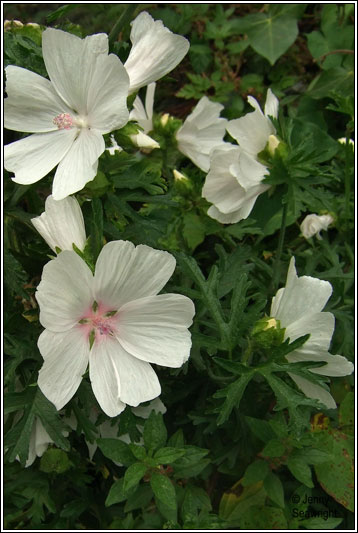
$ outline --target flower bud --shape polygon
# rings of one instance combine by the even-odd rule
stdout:
[[[156,148],[160,148],[160,147],[159,143],[146,134],[141,131],[137,134],[130,135],[131,140],[136,147],[141,148],[143,152],[148,153],[152,151],[152,150]]]
[[[173,170],[174,180],[174,184],[176,191],[184,196],[193,189],[193,184],[189,178],[180,172],[175,169]]]
[[[165,127],[167,124],[170,116],[169,113],[166,113],[162,115],[160,119],[160,122],[163,127]]]
[[[251,333],[251,337],[257,346],[264,349],[268,349],[275,346],[279,346],[283,342],[284,338],[285,328],[281,328],[280,321],[272,317],[264,317],[257,322],[254,326]]]
[[[4,30],[10,30],[14,28],[21,28],[23,27],[23,23],[21,21],[15,20],[5,20],[4,23]]]
[[[315,235],[317,235],[317,239],[321,240],[322,238],[319,232],[323,230],[327,231],[329,225],[334,221],[333,217],[329,214],[319,216],[315,214],[308,214],[305,218],[301,224],[300,229],[303,237],[307,239],[311,238]]]
[[[268,148],[269,153],[273,156],[275,152],[277,147],[279,146],[280,142],[276,136],[272,134],[271,134],[268,139],[267,150]]]

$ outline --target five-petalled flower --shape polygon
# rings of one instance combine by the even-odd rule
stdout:
[[[327,376],[345,376],[353,373],[353,364],[344,357],[339,355],[333,355],[328,352],[334,330],[335,321],[333,313],[322,311],[332,293],[332,287],[329,282],[308,276],[298,277],[295,268],[295,260],[292,256],[290,263],[285,287],[280,289],[272,301],[270,316],[279,320],[281,327],[285,329],[284,339],[289,338],[291,342],[304,335],[310,334],[309,338],[301,347],[285,356],[290,363],[307,361],[322,362],[322,366],[308,369],[311,373]],[[289,374],[294,381],[307,397],[317,399],[328,408],[335,408],[336,404],[330,393],[320,386],[296,374],[293,369]]]
[[[94,394],[104,412],[112,417],[122,412],[126,404],[134,406],[157,397],[161,391],[159,381],[150,363],[171,367],[179,367],[189,358],[191,339],[189,329],[194,313],[194,303],[187,297],[176,294],[158,294],[173,273],[175,266],[175,259],[171,254],[142,245],[136,247],[129,241],[113,241],[104,246],[98,258],[94,276],[84,261],[73,251],[65,250],[46,265],[36,295],[40,309],[40,322],[45,328],[38,341],[39,350],[45,361],[39,373],[38,385],[45,395],[59,410],[74,396],[89,363],[89,374]]]
[[[279,141],[274,137],[275,129],[269,116],[276,118],[278,111],[278,101],[269,88],[267,95],[264,114],[255,98],[249,96],[248,101],[255,111],[247,114],[241,118],[232,120],[227,122],[226,129],[239,145],[225,143],[211,152],[210,167],[201,195],[213,204],[208,211],[208,215],[222,223],[235,223],[249,216],[259,195],[269,189],[268,185],[261,183],[269,171],[257,158],[258,154],[268,145],[269,150],[273,150]]]
[[[128,120],[127,98],[129,87],[129,78],[126,70],[117,56],[108,53],[108,37],[104,34],[96,34],[83,39],[60,30],[48,28],[42,33],[42,46],[44,62],[51,81],[31,71],[15,66],[6,67],[6,89],[8,97],[5,101],[5,128],[34,134],[5,146],[5,168],[15,173],[14,182],[27,185],[37,182],[58,165],[53,182],[53,198],[58,201],[82,189],[97,173],[98,159],[105,149],[103,135],[124,126]]]

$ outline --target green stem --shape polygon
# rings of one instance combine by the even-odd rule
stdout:
[[[281,262],[281,257],[283,249],[284,240],[286,227],[287,216],[288,206],[288,199],[286,195],[286,201],[283,205],[282,214],[282,218],[280,231],[278,244],[275,261],[273,269],[273,275],[271,287],[274,293],[277,290],[280,278]]]
[[[242,356],[241,361],[244,364],[248,364],[248,362],[252,353],[253,349],[253,344],[251,340],[249,338],[248,343],[248,345],[245,351]]]
[[[122,30],[130,21],[134,12],[137,7],[137,4],[129,4],[124,7],[123,12],[113,27],[109,35],[109,43],[110,49],[117,38],[119,34]]]

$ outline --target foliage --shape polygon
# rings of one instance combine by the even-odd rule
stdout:
[[[175,32],[189,38],[191,50],[177,69],[157,83],[153,137],[162,147],[149,153],[140,152],[129,139],[138,130],[132,122],[113,134],[123,151],[101,155],[97,177],[76,195],[83,212],[88,238],[83,257],[92,269],[104,242],[120,238],[171,252],[177,259],[177,268],[165,291],[188,295],[195,303],[191,358],[181,369],[157,368],[166,414],[152,412],[145,422],[129,407],[112,422],[117,436],[105,437],[100,432],[101,423],[111,420],[102,413],[93,421],[90,410],[98,408],[86,376],[72,401],[59,413],[36,386],[42,359],[36,343],[41,330],[35,293],[44,266],[53,254],[32,226],[30,219],[43,213],[45,199],[50,193],[53,174],[30,186],[16,185],[5,172],[4,188],[5,388],[5,529],[321,529],[353,529],[353,377],[331,378],[331,392],[339,407],[333,411],[306,397],[286,374],[289,370],[327,389],[330,381],[309,371],[316,363],[288,363],[285,356],[308,340],[306,335],[292,342],[255,337],[253,328],[269,311],[272,297],[284,283],[290,256],[295,255],[298,273],[329,281],[334,292],[325,309],[335,315],[336,327],[330,350],[353,360],[353,186],[354,152],[351,144],[336,142],[340,138],[350,138],[354,129],[353,82],[354,7],[350,4],[139,4],[129,13],[122,4],[69,4],[51,12],[50,4],[7,4],[6,19],[21,19],[23,26],[11,25],[5,32],[3,61],[47,76],[42,57],[40,32],[49,24],[82,36],[101,31],[110,34],[112,51],[124,61],[129,49],[129,19],[145,9]],[[222,115],[231,120],[250,110],[245,98],[250,94],[261,102],[269,86],[280,100],[280,113],[275,125],[281,144],[274,154],[259,154],[269,163],[268,192],[259,197],[248,219],[226,226],[207,216],[208,203],[200,196],[206,175],[177,151],[174,134],[202,95],[226,105]],[[307,213],[330,213],[336,222],[320,239],[304,240],[298,227]],[[53,442],[41,457],[25,469],[34,423],[38,418]],[[172,177],[175,168],[188,178],[181,184]],[[5,131],[6,143],[20,138],[13,132]],[[165,112],[172,115],[166,125],[159,119]],[[87,445],[96,448],[91,459]],[[40,22],[37,28],[27,22]]]

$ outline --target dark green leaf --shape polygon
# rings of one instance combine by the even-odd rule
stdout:
[[[124,476],[123,487],[123,492],[128,493],[135,487],[136,487],[147,471],[147,466],[142,463],[135,463],[130,466],[127,469]]]
[[[160,413],[156,413],[152,411],[149,417],[146,421],[144,427],[143,436],[144,444],[148,450],[156,450],[164,446],[166,442],[167,438],[167,431],[163,419],[163,415]]]
[[[153,472],[150,479],[150,484],[156,499],[160,501],[169,508],[173,510],[177,510],[177,505],[175,489],[173,484],[167,476],[158,472]]]
[[[125,466],[129,466],[135,462],[135,458],[129,446],[129,445],[118,439],[108,438],[101,438],[97,439],[97,443],[103,454],[111,460],[115,462],[119,462]]]
[[[273,473],[274,472],[269,472],[264,480],[264,486],[270,499],[280,507],[284,508],[285,504],[284,499],[284,491],[282,483],[279,476]]]
[[[251,485],[264,480],[269,472],[269,466],[267,462],[263,460],[257,460],[250,464],[246,469],[242,483],[244,487]]]
[[[303,460],[289,457],[287,463],[288,468],[296,479],[308,487],[313,489],[314,485],[312,479],[311,469],[307,463]]]
[[[185,454],[185,450],[183,450],[176,448],[170,447],[166,447],[160,449],[155,453],[153,458],[157,461],[157,464],[170,464],[174,462],[180,457],[181,457]]]
[[[241,399],[245,391],[246,387],[252,378],[253,376],[253,371],[242,375],[239,379],[234,382],[224,389],[221,389],[214,394],[214,398],[225,398],[223,405],[216,410],[220,413],[217,421],[218,425],[223,424],[230,416],[231,412],[234,408],[238,409],[240,404]]]

